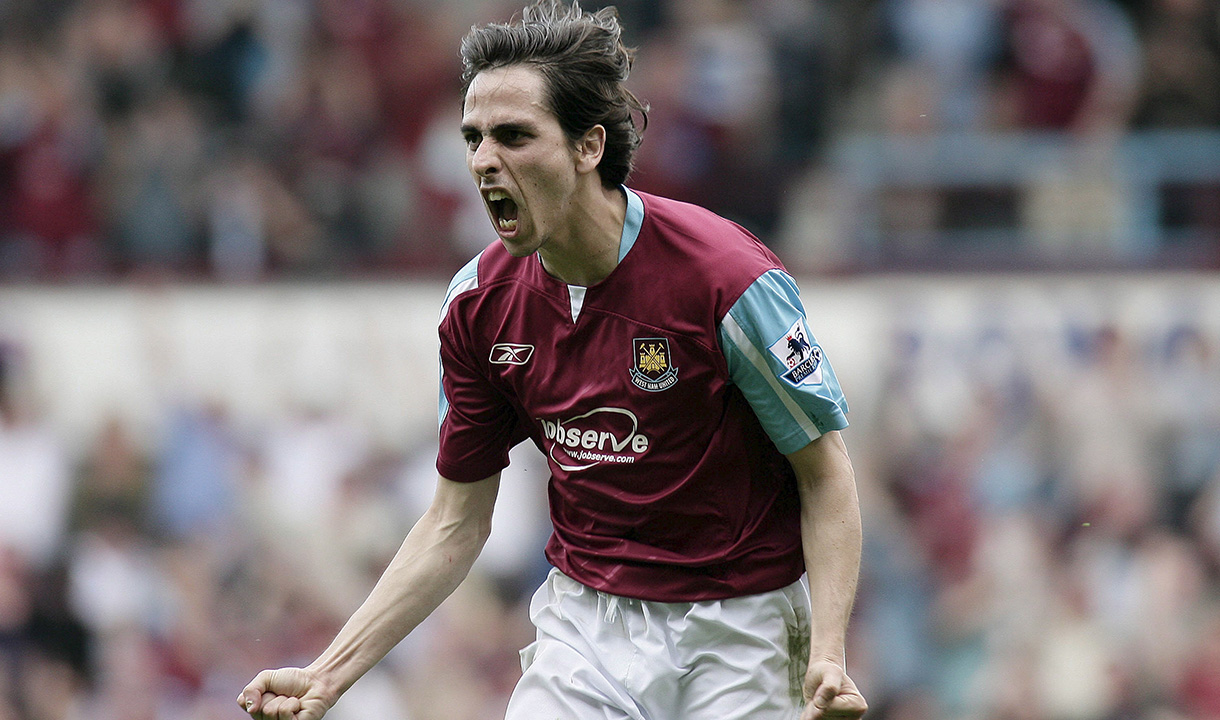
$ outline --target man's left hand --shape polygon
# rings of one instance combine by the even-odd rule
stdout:
[[[867,703],[855,684],[840,665],[831,660],[812,660],[805,676],[804,691],[806,706],[800,720],[840,720],[861,718],[867,710]]]

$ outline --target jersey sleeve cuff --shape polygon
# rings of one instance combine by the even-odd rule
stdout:
[[[471,483],[480,481],[500,472],[506,467],[508,463],[491,462],[478,465],[465,462],[458,464],[445,462],[438,459],[436,468],[440,476],[452,481],[462,483]]]
[[[845,414],[841,412],[836,412],[830,415],[819,416],[811,419],[814,423],[818,433],[812,436],[800,430],[795,431],[778,439],[772,439],[781,454],[787,455],[802,449],[811,442],[826,433],[845,429],[850,425]]]

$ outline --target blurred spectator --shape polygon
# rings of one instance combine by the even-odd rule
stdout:
[[[262,482],[267,498],[276,506],[271,515],[281,531],[296,533],[295,528],[308,527],[313,528],[330,523],[329,511],[336,507],[346,480],[360,466],[368,447],[364,432],[338,411],[310,403],[293,408],[284,419],[275,426],[265,439],[258,454]]]
[[[1145,60],[1140,99],[1135,111],[1134,126],[1138,128],[1186,128],[1215,127],[1220,124],[1220,7],[1206,0],[1152,0],[1142,4],[1143,9],[1138,18],[1142,30]]]
[[[67,451],[51,426],[36,416],[26,393],[20,391],[16,350],[10,345],[0,344],[0,549],[15,552],[21,561],[37,568],[48,567],[61,550],[67,528],[72,479]]]
[[[260,532],[271,553],[297,576],[311,578],[304,590],[309,601],[340,616],[342,608],[356,606],[365,593],[359,592],[368,564],[388,559],[381,548],[371,556],[344,522],[348,513],[362,514],[371,510],[362,497],[365,483],[386,481],[374,468],[364,466],[372,453],[364,430],[340,412],[315,400],[293,407],[268,433],[256,450],[253,489],[265,525]],[[388,522],[383,515],[377,522]]]
[[[1037,705],[1036,716],[1051,720],[1101,720],[1116,708],[1118,689],[1114,669],[1119,650],[1093,619],[1080,580],[1071,567],[1057,569],[1053,601],[1043,619],[1037,650],[1035,691],[1031,699]]]
[[[148,533],[156,530],[150,514],[150,500],[152,468],[143,450],[137,446],[130,432],[121,419],[113,416],[106,420],[94,444],[81,464],[76,480],[71,517],[71,528],[75,532],[97,528],[109,522],[118,521],[141,533]]]
[[[251,119],[252,100],[256,92],[261,89],[264,77],[269,70],[269,51],[267,38],[275,29],[259,23],[274,11],[266,3],[181,3],[182,15],[170,19],[171,26],[160,28],[162,42],[168,42],[176,31],[183,32],[179,39],[180,61],[175,69],[176,80],[185,91],[203,103],[205,119],[225,127],[241,125]],[[145,15],[152,19],[152,5],[146,5]]]
[[[1080,132],[1119,132],[1126,126],[1136,98],[1141,60],[1139,44],[1131,22],[1120,9],[1106,0],[1006,0],[1003,5],[1004,19],[1002,30],[1004,56],[997,69],[1001,125],[1036,130],[1070,130]]]
[[[1204,0],[1153,0],[1144,4],[1138,17],[1144,38],[1146,60],[1143,73],[1141,94],[1133,122],[1137,130],[1168,131],[1214,130],[1220,126],[1220,5]],[[1196,243],[1212,250],[1203,252],[1206,257],[1220,245],[1215,241],[1220,232],[1220,181],[1200,183],[1178,182],[1168,184],[1160,190],[1163,223],[1174,235],[1167,244],[1172,248]]]
[[[771,61],[775,69],[776,95],[776,129],[775,148],[769,161],[785,174],[801,169],[818,157],[832,131],[831,119],[838,110],[837,71],[840,60],[833,39],[844,24],[825,3],[804,3],[799,0],[768,0],[758,3],[754,16],[770,46]]]
[[[1079,258],[1100,257],[1130,260],[1141,257],[1125,230],[1131,225],[1122,193],[1121,174],[1113,147],[1127,127],[1138,99],[1141,49],[1132,23],[1123,11],[1107,0],[1007,0],[1003,3],[1002,56],[996,67],[990,124],[997,129],[1067,134],[1082,144],[1058,159],[1031,166],[1019,219],[1041,256],[1063,263]]]
[[[17,705],[21,700],[19,693],[21,662],[28,649],[24,631],[32,614],[33,599],[28,576],[28,568],[16,552],[0,545],[0,719],[16,718]]]
[[[1063,459],[1061,480],[1072,495],[1072,503],[1088,515],[1105,514],[1115,523],[1143,523],[1154,509],[1149,506],[1153,474],[1150,451],[1152,432],[1149,415],[1140,410],[1144,402],[1137,379],[1143,364],[1134,342],[1117,327],[1104,326],[1085,331],[1085,338],[1062,385],[1055,390],[1054,419],[1054,438]]]
[[[1000,0],[884,0],[880,5],[882,35],[891,47],[886,54],[893,56],[893,63],[910,69],[908,76],[919,74],[926,79],[926,83],[911,84],[929,94],[919,106],[927,109],[938,126],[951,129],[969,129],[981,126],[987,99],[987,71],[1000,50]]]
[[[671,3],[669,21],[664,32],[655,36],[640,50],[662,56],[640,64],[654,66],[639,94],[656,104],[657,138],[646,131],[635,182],[643,190],[673,192],[676,198],[709,204],[766,237],[775,226],[779,176],[776,164],[778,107],[777,73],[769,39],[751,18],[749,5],[725,0]]]
[[[83,718],[86,692],[93,677],[92,654],[94,645],[92,633],[69,607],[64,567],[57,563],[52,567],[35,568],[25,564],[17,554],[0,546],[0,717],[21,720],[25,718]]]
[[[1200,631],[1194,635],[1194,642],[1187,658],[1180,685],[1177,689],[1181,700],[1181,708],[1191,719],[1212,720],[1220,717],[1220,675],[1214,669],[1220,665],[1220,612],[1213,605],[1200,620]]]
[[[77,101],[80,91],[70,65],[60,56],[34,43],[0,44],[0,184],[0,276],[8,278],[39,277],[49,274],[90,275],[103,267],[94,180],[100,138],[91,105]]]
[[[235,154],[222,161],[211,173],[205,189],[205,198],[207,221],[207,242],[209,266],[221,281],[253,281],[263,278],[268,267],[268,220],[266,213],[265,185],[269,182],[265,169],[256,157],[235,150]]]
[[[151,500],[153,518],[159,532],[170,538],[188,538],[196,535],[224,532],[230,522],[246,460],[229,424],[225,408],[220,403],[209,403],[199,407],[174,407],[165,425],[166,433],[154,471]]]
[[[180,273],[198,269],[201,230],[196,219],[199,200],[196,196],[204,149],[199,118],[192,112],[186,99],[175,92],[167,92],[133,106],[128,119],[112,123],[105,167],[107,206],[115,245],[113,254],[124,267],[140,271],[167,271]]]
[[[130,527],[117,519],[81,535],[73,549],[69,568],[71,584],[68,589],[73,608],[91,628],[109,637],[130,629],[155,630],[166,620],[166,598],[160,593],[164,582],[161,565],[154,561],[154,553],[145,540]]]
[[[1164,341],[1163,355],[1157,354],[1165,387],[1159,397],[1160,413],[1158,417],[1160,432],[1156,438],[1155,456],[1165,473],[1163,518],[1168,525],[1178,531],[1187,531],[1191,513],[1208,487],[1220,474],[1220,387],[1213,381],[1220,371],[1220,361],[1214,345],[1205,334],[1192,324],[1171,329]]]

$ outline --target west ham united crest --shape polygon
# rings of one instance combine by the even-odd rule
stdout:
[[[651,392],[658,392],[671,388],[677,381],[678,368],[672,364],[669,344],[667,338],[634,338],[633,343],[634,366],[630,369],[631,382],[641,389]]]

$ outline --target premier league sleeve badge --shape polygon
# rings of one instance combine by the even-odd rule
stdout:
[[[791,385],[798,387],[804,385],[819,385],[823,382],[822,361],[822,351],[820,347],[812,343],[810,334],[805,326],[803,318],[798,318],[785,335],[769,347],[769,352],[787,368],[780,376]]]

